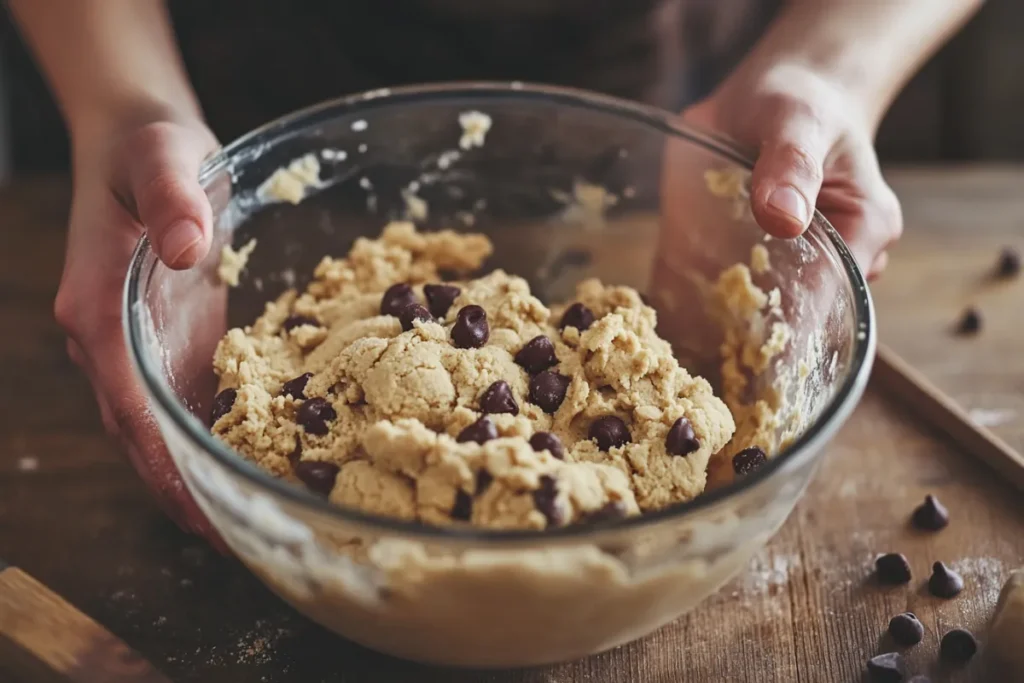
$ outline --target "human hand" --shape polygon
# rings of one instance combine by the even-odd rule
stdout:
[[[759,152],[751,180],[751,209],[759,225],[771,235],[784,238],[800,235],[808,226],[815,205],[839,231],[868,277],[878,276],[887,264],[886,248],[902,233],[902,214],[898,200],[882,177],[873,145],[874,125],[864,108],[835,83],[815,71],[797,65],[781,64],[762,70],[739,70],[708,98],[684,112],[684,119],[704,128],[720,132]]]
[[[198,119],[179,122],[157,121],[103,135],[78,137],[74,147],[74,184],[65,265],[55,304],[55,317],[68,336],[69,357],[89,375],[106,430],[119,438],[136,470],[168,515],[182,527],[220,543],[183,484],[148,411],[146,397],[133,376],[122,332],[122,289],[132,253],[143,232],[147,232],[160,259],[170,268],[183,269],[195,265],[210,249],[213,212],[197,177],[202,160],[219,146],[212,133]]]

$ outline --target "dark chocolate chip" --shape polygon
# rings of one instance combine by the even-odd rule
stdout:
[[[517,354],[513,360],[528,373],[533,375],[557,365],[558,361],[553,343],[548,337],[540,335],[527,342]]]
[[[595,322],[595,316],[591,310],[581,303],[577,302],[568,307],[563,315],[559,325],[560,330],[566,327],[575,327],[581,332],[586,330]]]
[[[409,331],[413,329],[415,321],[429,322],[433,321],[433,317],[426,307],[417,303],[406,305],[398,315],[403,331]]]
[[[672,425],[666,437],[665,446],[669,455],[684,456],[696,451],[700,448],[700,444],[696,437],[695,433],[691,424],[686,417],[680,417]]]
[[[293,468],[300,460],[302,452],[302,445],[301,440],[296,434],[295,441],[295,447],[287,456],[287,457]]]
[[[738,475],[743,476],[752,473],[764,465],[767,461],[767,457],[764,450],[756,445],[742,450],[734,455],[732,460],[734,472]]]
[[[912,579],[911,569],[908,560],[904,555],[897,553],[889,553],[880,556],[876,559],[875,564],[876,573],[878,578],[881,583],[893,585],[906,584]]]
[[[339,470],[338,466],[333,463],[311,460],[297,462],[294,467],[294,471],[297,477],[311,490],[322,495],[328,495],[333,487]]]
[[[872,658],[868,661],[867,666],[868,671],[873,682],[882,683],[900,683],[904,678],[905,667],[902,656],[898,653],[892,652],[882,654]]]
[[[895,616],[890,620],[888,628],[889,633],[896,643],[903,646],[910,646],[920,643],[923,638],[924,632],[924,627],[916,615],[911,612],[907,612]]]
[[[336,411],[326,399],[318,397],[306,400],[298,409],[296,415],[296,422],[304,428],[307,433],[318,435],[324,435],[329,432],[328,421],[332,421],[337,418]]]
[[[557,410],[564,400],[570,383],[570,378],[553,371],[545,371],[536,375],[531,379],[529,387],[530,393],[530,401],[540,407],[545,413],[552,414]]]
[[[456,439],[459,443],[472,442],[483,444],[490,440],[498,438],[498,433],[496,428],[492,421],[486,417],[482,417],[465,428],[459,433]]]
[[[472,508],[473,502],[471,496],[464,491],[460,489],[456,492],[455,498],[451,512],[451,517],[456,520],[463,521],[469,521],[472,514]]]
[[[398,283],[388,288],[382,296],[380,307],[380,311],[382,315],[387,315],[398,316],[405,307],[416,302],[415,294],[411,286],[405,283]]]
[[[314,375],[307,372],[288,381],[283,384],[281,392],[281,396],[289,396],[296,399],[305,399],[304,390],[309,380]]]
[[[942,659],[954,663],[966,663],[978,652],[978,644],[973,634],[964,629],[952,629],[942,637],[940,645],[940,655]]]
[[[949,522],[949,516],[948,511],[936,497],[932,495],[926,495],[924,503],[917,507],[912,514],[912,523],[918,528],[923,530],[936,531],[945,528]]]
[[[461,293],[460,288],[451,285],[437,284],[428,284],[423,287],[424,295],[428,304],[430,312],[439,319],[443,319],[454,302]]]
[[[1021,256],[1019,252],[1012,248],[1008,247],[1002,250],[997,264],[996,271],[997,276],[1001,278],[1012,278],[1018,276],[1021,271]]]
[[[513,415],[519,415],[519,407],[512,393],[511,388],[508,383],[503,380],[498,380],[492,384],[484,391],[479,403],[480,409],[483,413],[492,414],[500,414],[509,413]]]
[[[214,424],[223,416],[230,412],[237,398],[237,390],[233,388],[229,388],[218,393],[214,398],[211,410],[211,424]]]
[[[960,320],[957,325],[957,333],[966,335],[978,333],[981,329],[982,325],[982,319],[979,311],[972,307],[965,310]]]
[[[599,448],[603,451],[609,451],[614,448],[623,446],[631,441],[631,435],[624,421],[616,416],[611,415],[598,418],[591,424],[588,433],[588,437],[596,441]]]
[[[552,456],[560,460],[564,460],[564,449],[562,444],[558,437],[551,433],[547,432],[537,432],[530,438],[529,443],[532,449],[536,452],[540,452],[545,450],[549,451]]]
[[[549,526],[557,526],[563,523],[563,519],[562,512],[557,505],[558,488],[556,479],[548,475],[541,475],[539,482],[540,486],[533,493],[533,498],[536,509],[542,513],[546,519]]]
[[[451,330],[451,338],[456,347],[465,349],[482,347],[489,339],[489,328],[485,310],[477,305],[468,305],[459,310],[454,324]]]
[[[318,327],[320,326],[320,322],[314,318],[302,315],[291,315],[283,322],[282,326],[285,331],[290,331],[295,328],[304,325],[308,325]]]
[[[621,501],[616,501],[610,501],[600,508],[585,515],[581,520],[582,523],[591,524],[595,524],[623,519],[629,514],[626,505]]]
[[[937,597],[949,599],[954,597],[960,593],[964,587],[964,582],[961,576],[941,562],[935,562],[933,565],[933,571],[928,584],[930,592]]]
[[[483,494],[489,487],[493,481],[493,476],[489,471],[482,469],[476,473],[475,482],[475,488],[474,495],[478,496]]]

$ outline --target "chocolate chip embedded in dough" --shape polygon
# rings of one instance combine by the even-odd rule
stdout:
[[[233,406],[237,397],[237,390],[233,388],[229,388],[222,391],[215,396],[211,410],[211,424],[215,424],[220,418],[229,413]]]
[[[560,460],[564,460],[564,448],[558,437],[548,432],[537,432],[530,438],[529,443],[532,449],[536,452],[549,451],[552,456]]]
[[[489,327],[485,310],[477,305],[468,305],[459,310],[454,324],[451,330],[451,339],[456,347],[465,349],[482,347],[487,341],[489,337]]]
[[[690,422],[686,417],[679,417],[670,428],[665,441],[666,450],[670,455],[685,456],[700,449],[700,444],[697,438]]]
[[[503,380],[498,380],[490,385],[484,392],[481,397],[479,405],[481,411],[488,414],[511,414],[515,416],[519,414],[519,407],[512,393],[511,388],[508,383]]]
[[[482,417],[465,428],[458,434],[456,441],[460,443],[470,442],[474,442],[478,444],[483,444],[490,440],[498,438],[498,433],[496,428],[492,421],[486,417]]]
[[[558,526],[562,524],[564,520],[563,515],[557,504],[557,497],[559,492],[557,481],[552,477],[548,475],[541,475],[539,482],[539,487],[533,493],[533,498],[536,509],[542,513],[547,521],[548,526]]]
[[[594,323],[595,319],[594,313],[582,303],[577,302],[568,307],[563,315],[559,324],[559,329],[563,329],[566,327],[575,327],[581,332],[585,331]]]
[[[398,315],[399,320],[403,331],[409,331],[413,329],[415,321],[432,322],[434,319],[430,312],[422,304],[412,303],[403,308]]]
[[[300,315],[292,315],[286,318],[282,324],[283,329],[289,332],[293,329],[300,326],[307,325],[316,327],[320,327],[320,322],[316,319],[308,316]]]
[[[472,514],[472,508],[473,502],[471,496],[464,491],[460,489],[456,492],[454,503],[451,512],[451,517],[456,520],[463,521],[470,521]]]
[[[388,288],[382,296],[380,307],[380,311],[382,315],[387,315],[398,316],[405,307],[416,302],[415,294],[411,286],[405,283],[398,283]]]
[[[309,381],[312,377],[313,373],[306,372],[284,383],[281,390],[281,396],[289,396],[296,399],[305,399],[304,390]]]
[[[765,452],[761,447],[754,446],[742,450],[733,456],[733,465],[734,471],[737,475],[742,476],[752,473],[764,465],[767,461],[767,457]]]
[[[598,418],[590,426],[587,436],[597,442],[598,447],[603,451],[607,452],[614,448],[623,446],[631,441],[631,435],[624,421],[616,416],[610,415]]]
[[[307,400],[299,407],[296,413],[296,421],[308,433],[318,435],[326,435],[329,431],[328,422],[337,419],[337,414],[333,407],[325,398],[316,397]]]
[[[545,413],[552,414],[557,411],[565,398],[570,381],[570,378],[553,371],[545,371],[536,375],[531,379],[529,387],[530,393],[530,401],[540,407]]]
[[[975,307],[970,307],[964,311],[957,325],[957,333],[964,335],[970,335],[978,333],[981,329],[982,325],[982,318],[980,313]]]
[[[443,319],[454,302],[461,293],[461,289],[452,285],[438,284],[426,284],[423,289],[425,297],[427,301],[430,312],[438,319]]]
[[[333,487],[339,470],[338,466],[330,462],[306,460],[297,462],[294,467],[295,475],[311,490],[322,495],[328,495]]]
[[[517,364],[524,368],[527,373],[533,375],[557,365],[558,361],[553,343],[548,337],[541,335],[535,337],[525,344],[516,355],[514,359]]]

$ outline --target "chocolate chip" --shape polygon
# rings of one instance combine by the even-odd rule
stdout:
[[[524,368],[526,372],[532,375],[548,369],[558,364],[553,343],[548,337],[540,335],[527,342],[517,354],[514,359],[517,364]]]
[[[287,457],[293,468],[300,460],[302,453],[302,445],[301,440],[296,434],[295,441],[295,447],[287,456]]]
[[[305,399],[304,390],[309,380],[314,374],[307,372],[288,381],[283,384],[281,392],[281,396],[289,396],[296,399]]]
[[[491,420],[486,417],[482,417],[465,428],[458,434],[456,441],[460,443],[471,442],[482,444],[490,440],[498,438],[498,434],[495,426]]]
[[[415,294],[411,286],[405,283],[398,283],[388,288],[382,296],[380,307],[380,311],[382,315],[387,315],[398,316],[405,307],[416,302]]]
[[[530,438],[529,443],[532,449],[536,452],[540,452],[545,450],[549,451],[552,456],[560,460],[564,460],[564,449],[562,444],[558,437],[548,432],[537,432]]]
[[[629,514],[626,505],[621,501],[609,501],[602,507],[583,516],[581,523],[594,524],[624,519]]]
[[[917,507],[912,514],[912,523],[918,528],[923,530],[936,531],[945,528],[949,522],[949,516],[948,511],[934,495],[926,495],[924,503]]]
[[[934,596],[947,599],[952,598],[959,594],[964,589],[964,582],[961,576],[941,562],[935,562],[933,565],[933,571],[928,583],[929,590]]]
[[[460,288],[451,285],[437,284],[428,284],[423,287],[424,295],[428,304],[430,312],[439,319],[444,318],[453,303],[461,293]]]
[[[912,577],[910,566],[908,560],[904,555],[897,553],[888,553],[878,557],[875,562],[876,573],[880,582],[886,584],[896,585],[908,583]]]
[[[481,397],[479,404],[481,411],[488,414],[500,414],[509,413],[513,415],[519,415],[519,407],[512,394],[509,384],[503,380],[498,380],[492,384],[486,389]]]
[[[581,303],[574,303],[565,311],[559,325],[559,330],[568,327],[575,327],[581,332],[586,330],[595,322],[595,316],[591,310]]]
[[[478,496],[483,494],[489,487],[493,481],[493,476],[489,471],[482,469],[476,473],[475,482],[475,488],[474,495]]]
[[[456,520],[463,521],[469,521],[471,517],[473,501],[469,494],[459,488],[456,493],[455,498],[451,512],[451,517]]]
[[[970,660],[977,652],[978,644],[973,634],[964,629],[952,629],[942,637],[940,645],[940,655],[942,659],[954,663],[964,663]]]
[[[298,409],[296,415],[296,422],[304,428],[307,433],[318,435],[325,435],[329,432],[328,421],[332,421],[337,418],[336,412],[329,402],[325,398],[316,397],[306,400]]]
[[[405,306],[398,315],[403,331],[411,331],[414,327],[414,322],[418,320],[420,321],[429,322],[433,321],[433,317],[424,305],[416,303]]]
[[[589,426],[588,437],[596,441],[599,448],[606,452],[614,448],[623,446],[631,441],[631,435],[624,421],[616,416],[609,415],[598,418]]]
[[[957,333],[967,335],[974,334],[980,331],[982,326],[982,319],[979,311],[972,307],[965,310],[960,320],[957,325]]]
[[[229,388],[218,393],[214,398],[211,410],[211,425],[216,423],[222,417],[231,411],[237,397],[237,390],[233,388]]]
[[[557,410],[564,400],[570,383],[570,378],[553,371],[545,371],[536,375],[531,379],[529,387],[531,402],[539,406],[545,413],[552,414]]]
[[[902,656],[898,653],[892,652],[879,655],[869,660],[867,664],[867,669],[873,682],[882,683],[900,683],[903,679],[905,668]]]
[[[1019,252],[1012,248],[1008,247],[1002,250],[996,268],[996,275],[1001,278],[1012,278],[1018,276],[1021,271],[1021,257]]]
[[[314,318],[302,315],[291,315],[283,322],[282,326],[285,331],[290,331],[295,328],[304,325],[308,325],[318,327],[320,326],[320,322]]]
[[[700,444],[696,437],[691,424],[686,417],[679,417],[670,428],[665,440],[666,451],[671,455],[684,456],[697,450],[700,448]]]
[[[311,460],[296,462],[294,469],[296,476],[311,490],[322,495],[328,495],[333,487],[339,470],[338,466],[332,463]]]
[[[457,348],[478,348],[484,345],[489,337],[489,328],[485,310],[477,305],[468,305],[459,310],[455,323],[451,330],[451,339]]]
[[[890,620],[888,628],[889,633],[895,642],[904,646],[910,646],[920,643],[923,638],[924,632],[924,627],[916,615],[911,612],[907,612],[895,616]]]
[[[540,487],[533,492],[533,498],[536,509],[542,513],[546,519],[549,526],[559,526],[563,521],[562,511],[557,506],[558,487],[556,480],[552,477],[548,475],[542,475],[539,481]]]
[[[767,457],[764,450],[756,445],[742,450],[734,455],[732,460],[734,472],[739,476],[743,476],[751,473],[757,470],[767,462]]]

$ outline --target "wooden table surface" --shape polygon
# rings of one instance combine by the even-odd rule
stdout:
[[[68,185],[60,179],[25,180],[0,192],[0,227],[5,247],[0,252],[0,448],[0,556],[27,571],[135,647],[175,681],[274,682],[460,681],[497,683],[771,681],[862,681],[865,660],[878,651],[888,618],[910,608],[928,628],[924,643],[907,653],[914,672],[931,671],[936,681],[981,681],[977,665],[952,673],[936,667],[937,642],[946,629],[965,626],[981,636],[1005,574],[1024,563],[1024,498],[872,388],[832,446],[818,476],[784,528],[745,573],[694,612],[641,641],[582,661],[544,669],[481,673],[421,667],[372,653],[325,632],[277,600],[238,564],[177,531],[150,503],[134,474],[102,432],[89,387],[65,356],[63,338],[50,315],[63,255]],[[1003,244],[1024,248],[1024,168],[897,171],[889,175],[904,202],[908,234],[893,251],[888,275],[874,288],[883,338],[1019,450],[1024,447],[1024,279],[995,285],[985,278]],[[916,576],[910,587],[881,589],[869,577],[874,554],[894,550],[908,554]],[[952,526],[938,534],[917,534],[907,527],[907,515],[926,493],[937,493],[952,511]],[[932,560],[951,562],[966,578],[967,589],[954,601],[932,599],[922,587]],[[976,338],[960,338],[949,329],[968,303],[982,310],[986,326]]]

